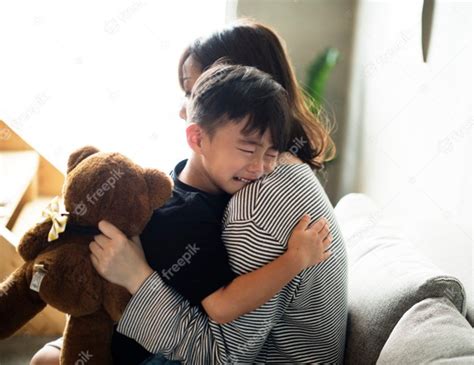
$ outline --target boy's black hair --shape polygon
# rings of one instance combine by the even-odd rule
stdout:
[[[248,121],[242,132],[247,135],[257,132],[262,136],[268,128],[270,132],[274,148],[281,152],[286,150],[291,130],[291,119],[287,94],[284,88],[269,75],[253,67],[237,65],[231,65],[220,62],[207,70],[200,76],[193,87],[188,106],[188,120],[198,124],[212,137],[217,129],[229,120],[237,124],[249,115]]]

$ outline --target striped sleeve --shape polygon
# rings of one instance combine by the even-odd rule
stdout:
[[[257,269],[276,258],[286,250],[287,242],[293,228],[303,214],[309,213],[314,221],[323,216],[328,219],[333,239],[330,249],[333,253],[330,259],[303,271],[269,301],[257,309],[223,325],[216,324],[172,289],[164,285],[157,272],[150,276],[131,300],[119,324],[118,331],[134,339],[151,352],[160,352],[170,359],[180,360],[185,364],[258,363],[340,363],[343,357],[347,311],[347,264],[345,246],[330,203],[324,191],[308,166],[289,165],[279,167],[265,179],[247,186],[234,195],[225,212],[223,238],[229,257],[229,262],[234,272],[241,275]]]
[[[224,349],[231,363],[253,363],[260,352],[273,327],[280,321],[291,302],[300,282],[299,274],[278,293],[267,302],[251,312],[245,314],[231,322],[219,325],[211,323],[215,339]],[[229,244],[229,256],[234,264],[232,269],[239,271],[240,275],[253,271],[266,264],[281,255],[284,251],[281,243],[274,240],[258,227],[249,222],[245,233],[239,229],[233,230],[239,226],[230,225],[226,227],[225,232],[226,238],[225,242]],[[232,244],[229,240],[232,235]]]
[[[258,182],[247,186],[235,194],[228,206],[224,219],[223,239],[227,249],[232,269],[240,275],[252,271],[273,260],[284,252],[293,229],[305,213],[310,214],[313,222],[322,217],[327,218],[333,238],[330,248],[332,255],[328,260],[304,270],[267,303],[253,312],[244,315],[232,322],[221,326],[222,337],[216,336],[216,341],[224,341],[230,358],[239,363],[336,363],[340,363],[343,355],[347,312],[347,265],[345,245],[328,198],[319,182],[307,165],[281,165],[270,175]]]
[[[222,363],[217,346],[213,340],[208,317],[201,312],[198,307],[192,305],[178,293],[164,283],[158,273],[154,272],[142,285],[128,304],[123,315],[118,324],[117,331],[133,339],[142,345],[148,351],[154,353],[161,353],[171,360],[179,360],[186,364],[199,364]]]

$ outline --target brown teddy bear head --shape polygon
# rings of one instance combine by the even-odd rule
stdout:
[[[166,174],[158,170],[141,167],[119,153],[104,153],[91,146],[86,146],[72,153],[69,158],[67,175],[63,190],[65,208],[69,213],[69,222],[82,226],[92,226],[97,227],[99,221],[105,219],[113,224],[129,237],[140,234],[145,227],[155,209],[163,205],[171,197],[172,187],[172,182]]]

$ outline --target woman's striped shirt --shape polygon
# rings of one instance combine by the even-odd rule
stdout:
[[[118,331],[136,340],[151,352],[160,352],[171,359],[178,359],[191,364],[242,363],[343,363],[347,312],[347,261],[345,245],[331,205],[320,183],[307,165],[280,165],[268,176],[242,189],[231,199],[223,219],[223,240],[227,249],[232,270],[240,275],[255,270],[278,257],[286,250],[288,240],[294,227],[305,213],[310,214],[312,222],[324,216],[328,221],[333,238],[330,248],[332,254],[329,259],[303,271],[269,301],[257,309],[229,323],[221,325],[212,321],[196,307],[192,306],[177,293],[165,285],[157,273],[151,275],[131,300],[118,326]]]

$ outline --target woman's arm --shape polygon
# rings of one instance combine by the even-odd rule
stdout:
[[[153,353],[162,353],[169,359],[179,359],[186,363],[205,364],[222,363],[227,362],[221,356],[212,337],[208,318],[197,306],[193,306],[177,292],[163,282],[159,274],[151,269],[147,263],[138,236],[131,241],[119,230],[111,224],[105,221],[100,221],[99,227],[103,234],[96,236],[90,245],[92,262],[97,270],[106,280],[124,287],[133,295],[118,323],[117,331],[135,340],[147,350]]]
[[[330,256],[330,252],[325,252],[332,240],[326,220],[322,218],[309,227],[310,220],[309,216],[304,216],[294,229],[288,243],[288,250],[275,260],[256,270],[244,275],[239,276],[226,286],[219,289],[205,298],[201,303],[210,318],[220,324],[230,322],[244,314],[253,311],[268,301],[304,269],[317,264],[326,259]]]

